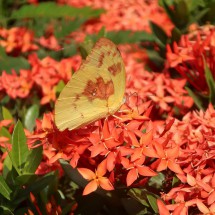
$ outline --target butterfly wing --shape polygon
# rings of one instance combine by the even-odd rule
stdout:
[[[68,128],[70,130],[81,127],[102,118],[114,113],[121,107],[125,89],[125,72],[124,65],[119,52],[114,44],[110,41],[108,39],[102,38],[96,44],[87,58],[76,73],[72,77],[61,93],[55,105],[55,122],[58,129],[62,131]]]

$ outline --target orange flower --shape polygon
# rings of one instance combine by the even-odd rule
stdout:
[[[14,53],[14,55],[18,55],[21,52],[25,52],[35,50],[39,49],[38,48],[38,46],[34,44],[33,43],[34,37],[32,32],[24,28],[18,27],[14,27],[8,30],[4,29],[0,29],[0,34],[3,38],[4,39],[0,40],[0,45],[6,48],[6,52],[10,53]]]
[[[20,74],[19,76],[14,72],[16,71],[12,71],[12,74],[7,74],[7,73],[3,71],[2,76],[2,85],[6,92],[10,97],[14,99],[18,97],[20,98],[24,98],[28,96],[33,85],[33,80],[31,74],[31,72],[27,70],[20,70]]]
[[[114,188],[113,186],[107,177],[104,177],[104,176],[106,173],[106,160],[105,160],[99,164],[95,173],[92,171],[88,169],[84,168],[78,168],[79,173],[86,179],[90,181],[86,186],[83,192],[83,195],[87,195],[96,190],[100,186],[104,189],[109,191],[110,190],[114,190]]]
[[[143,164],[145,160],[145,156],[143,156],[138,159],[134,161],[128,161],[130,160],[124,157],[121,158],[122,161],[121,162],[124,167],[128,170],[128,173],[126,179],[127,186],[130,186],[139,176],[139,174],[143,176],[155,176],[158,174],[155,172],[147,166],[143,165]]]
[[[182,35],[181,39],[178,44],[174,43],[172,50],[168,44],[167,49],[167,67],[175,68],[181,75],[182,77],[186,78],[189,83],[199,91],[204,94],[208,94],[208,87],[206,81],[205,75],[204,58],[211,72],[213,77],[215,78],[214,62],[215,45],[215,30],[214,26],[205,25],[195,31],[190,33],[187,35]]]

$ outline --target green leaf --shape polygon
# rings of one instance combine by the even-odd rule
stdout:
[[[45,18],[52,18],[71,17],[78,17],[76,16],[87,18],[97,17],[102,13],[105,11],[102,9],[93,9],[89,7],[83,7],[81,8],[73,7],[65,5],[60,5],[53,2],[43,2],[37,5],[25,5],[20,8],[21,9],[14,10],[11,16],[12,19],[22,19],[33,18],[37,19],[42,17]]]
[[[209,89],[209,97],[210,101],[214,106],[215,102],[215,83],[212,73],[207,64],[204,58],[203,57],[204,62],[204,66],[205,74],[206,81]]]
[[[12,120],[13,118],[13,117],[10,112],[6,107],[2,107],[2,111],[3,119],[8,120]]]
[[[36,120],[38,118],[39,114],[39,106],[36,104],[32,105],[27,111],[25,116],[24,123],[25,127],[30,131],[34,131],[33,130],[35,126]]]
[[[165,178],[164,174],[160,173],[157,174],[159,175],[151,177],[148,183],[148,185],[157,189],[161,189],[163,184],[163,182],[165,179]]]
[[[180,180],[175,176],[174,175],[172,182],[172,187],[175,187],[180,184]]]
[[[61,27],[60,28],[56,28],[54,34],[56,37],[56,38],[60,39],[58,38],[63,38],[67,36],[74,31],[80,28],[80,27],[86,20],[87,19],[83,19],[77,18],[77,19],[70,21],[72,20],[66,20],[60,23]]]
[[[30,68],[30,64],[29,63],[25,58],[21,57],[14,57],[8,56],[5,52],[5,51],[1,46],[0,49],[0,73],[1,75],[2,71],[6,71],[7,73],[11,73],[11,70],[19,71],[21,69],[28,69]]]
[[[189,95],[189,96],[193,98],[195,104],[199,109],[204,110],[203,105],[201,100],[190,88],[186,87],[185,88],[187,91]]]
[[[161,28],[156,24],[154,22],[150,21],[150,25],[151,29],[155,36],[158,40],[157,42],[163,47],[161,48],[165,48],[168,38],[168,37],[162,28]]]
[[[132,188],[134,189],[130,189],[129,192],[129,196],[133,197],[135,199],[143,205],[147,207],[149,207],[149,205],[147,201],[146,197],[143,193],[144,191],[140,189],[136,188]]]
[[[6,199],[11,200],[10,197],[10,193],[11,195],[12,191],[5,181],[2,175],[0,175],[0,192]]]
[[[206,5],[205,1],[203,0],[192,0],[191,3],[191,10],[194,11],[192,10],[197,10],[199,6],[200,7],[205,7]]]
[[[11,208],[6,207],[1,205],[0,208],[0,214],[5,215],[14,215],[14,213],[9,209]],[[3,212],[2,213],[2,211],[3,211]]]
[[[148,200],[151,206],[155,213],[158,213],[157,200],[157,199],[153,194],[147,193],[149,194],[146,194]]]
[[[58,82],[58,84],[56,88],[56,93],[60,93],[63,89],[65,87],[65,83],[61,80],[62,81]]]
[[[76,168],[74,168],[66,161],[62,159],[59,160],[59,161],[63,169],[70,179],[80,186],[83,187],[85,187],[88,182],[83,178]]]
[[[117,31],[107,32],[107,33],[106,37],[111,40],[115,43],[118,44],[133,43],[137,43],[142,41],[153,42],[155,41],[155,37],[153,35],[146,32],[145,31],[133,32],[129,30],[124,30],[122,31]]]
[[[9,131],[4,127],[3,126],[0,130],[0,136],[6,137],[9,138],[9,143],[11,143],[11,135]]]
[[[85,38],[84,42],[80,44],[79,50],[80,48],[81,55],[83,59],[87,59],[86,58],[91,51],[93,47],[93,45],[94,45],[92,40],[89,38]]]
[[[26,138],[22,124],[19,120],[15,126],[12,136],[12,145],[11,156],[13,165],[16,169],[19,174],[21,174],[29,152],[28,147],[26,142]]]
[[[2,174],[4,178],[8,179],[7,178],[8,174],[11,174],[12,168],[12,164],[11,160],[9,156],[7,156],[4,161],[3,166],[3,174]],[[8,180],[7,181],[8,183]]]
[[[100,29],[100,30],[97,35],[98,35],[98,38],[106,37],[106,30],[104,26]]]
[[[24,200],[29,197],[29,193],[31,192],[38,193],[42,190],[47,187],[55,180],[56,176],[54,172],[52,172],[47,174],[42,177],[40,177],[35,181],[32,182],[32,184],[28,185],[26,189],[22,190],[17,194],[16,199],[13,200],[14,205],[15,204],[19,204]]]
[[[40,163],[42,159],[42,150],[43,150],[42,146],[35,148],[31,150],[30,151],[29,156],[28,154],[27,160],[25,165],[24,170],[23,172],[26,173],[35,173],[36,170]]]
[[[36,180],[38,176],[34,174],[25,174],[21,175],[17,177],[16,176],[15,183],[16,185],[21,186],[31,183],[32,183]]]

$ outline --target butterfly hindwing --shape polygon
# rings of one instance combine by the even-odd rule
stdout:
[[[110,41],[108,39],[102,38],[96,44],[87,58],[62,91],[56,103],[55,110],[55,122],[59,130],[64,131],[62,130],[68,129],[70,130],[81,127],[102,118],[114,113],[121,107],[125,89],[125,72],[124,65],[119,52],[114,44]],[[116,66],[120,64],[122,66]]]

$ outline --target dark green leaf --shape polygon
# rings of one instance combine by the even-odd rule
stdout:
[[[82,177],[76,168],[72,168],[70,164],[66,161],[61,159],[59,160],[61,165],[65,172],[69,177],[69,178],[77,184],[82,187],[85,187],[88,182]]]
[[[81,8],[73,7],[65,5],[60,5],[53,2],[43,2],[37,5],[25,5],[20,8],[21,9],[14,10],[11,16],[11,18],[16,19],[20,19],[33,18],[37,19],[42,17],[49,18],[74,17],[78,16],[86,18],[97,17],[102,13],[105,11],[102,9],[93,9],[89,7],[83,7]]]
[[[158,26],[158,25],[151,21],[150,24],[151,29],[155,36],[158,40],[157,42],[163,47],[165,47],[167,42],[168,37],[164,31],[163,30],[163,29]]]
[[[39,106],[36,104],[35,104],[31,106],[27,111],[25,115],[24,124],[26,128],[30,131],[34,131],[33,130],[35,126],[36,120],[38,118],[39,114]]]
[[[171,33],[172,35],[171,40],[172,38],[172,43],[174,41],[178,42],[180,39],[182,34],[180,30],[176,27],[174,28],[173,28]]]
[[[3,48],[1,46],[0,49],[0,75],[2,71],[6,71],[7,73],[11,73],[12,70],[19,71],[21,69],[28,69],[30,68],[30,64],[29,63],[25,58],[21,57],[13,57],[7,56]]]
[[[147,54],[150,60],[158,67],[162,67],[164,63],[164,59],[159,55],[159,53],[153,50],[147,50]]]
[[[19,174],[21,174],[29,152],[28,147],[26,142],[26,138],[22,124],[19,120],[15,126],[12,136],[12,145],[11,156],[13,165],[16,169]]]
[[[206,80],[209,90],[209,97],[210,101],[214,106],[215,102],[215,83],[212,73],[207,64],[204,58],[203,57],[204,61],[204,65],[205,75]]]
[[[14,215],[14,214],[10,209],[10,208],[4,206],[0,206],[0,214],[5,215]]]
[[[176,20],[174,11],[171,9],[170,8],[166,1],[167,0],[161,0],[162,4],[162,5],[164,8],[167,14],[173,23],[176,24],[177,22],[177,20]]]
[[[2,107],[2,111],[3,119],[8,120],[12,120],[13,118],[13,117],[10,112],[6,107]]]
[[[186,0],[179,0],[174,2],[176,3],[174,4],[175,8],[174,13],[175,11],[175,17],[177,21],[177,26],[182,28],[187,25],[187,24],[189,21],[189,12],[187,2]]]
[[[25,174],[21,175],[17,177],[16,176],[15,183],[16,185],[21,186],[34,182],[38,176],[34,174]]]
[[[36,170],[40,163],[42,159],[42,150],[43,150],[42,146],[35,148],[31,150],[30,151],[29,155],[28,155],[27,159],[23,172],[26,173],[35,173]]]
[[[52,183],[56,176],[55,176],[54,172],[50,172],[52,173],[47,174],[42,177],[39,178],[31,184],[27,186],[28,187],[24,190],[21,190],[14,200],[13,204],[18,204],[24,200],[29,197],[30,192],[38,193],[42,190],[48,186]]]
[[[193,98],[195,104],[199,109],[204,110],[204,108],[203,108],[201,99],[190,89],[191,88],[186,87],[185,88],[187,91],[189,95],[189,96]]]
[[[66,57],[70,57],[76,54],[77,54],[77,44],[73,43],[69,44],[70,45],[66,44],[65,44],[63,49],[61,51],[63,52],[63,56]]]
[[[137,214],[141,215],[148,214],[143,211],[147,212],[146,207],[144,206],[138,201],[134,198],[122,198],[121,201],[127,213],[127,214],[132,215],[139,215]]]
[[[6,199],[10,200],[10,195],[12,192],[12,191],[5,181],[2,175],[0,175],[0,192]]]
[[[193,17],[192,18],[188,24],[188,25],[196,22],[203,18],[209,11],[211,9],[207,8],[203,10],[202,10]]]

